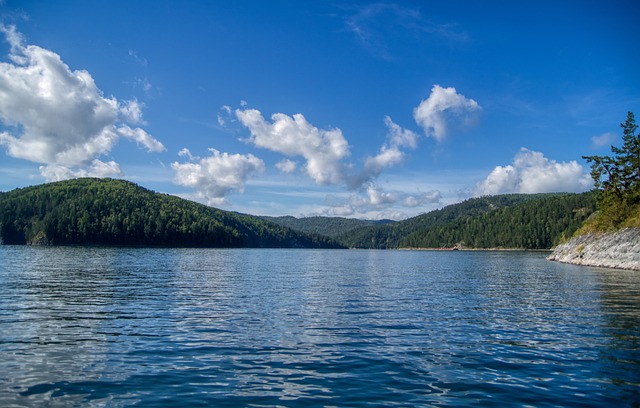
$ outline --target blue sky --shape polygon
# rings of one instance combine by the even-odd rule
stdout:
[[[488,2],[468,1],[345,2],[303,1],[165,2],[161,1],[49,2],[7,0],[0,2],[0,187],[1,191],[73,177],[102,176],[128,179],[148,188],[230,210],[262,215],[317,215],[403,219],[478,195],[519,192],[585,191],[591,188],[588,168],[580,156],[609,153],[609,145],[621,142],[620,124],[628,111],[640,112],[640,56],[638,50],[640,6],[636,1]]]

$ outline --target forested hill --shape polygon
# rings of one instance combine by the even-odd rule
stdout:
[[[396,223],[380,226],[363,227],[349,232],[337,238],[345,246],[359,248],[450,248],[455,246],[473,248],[501,248],[548,249],[559,243],[565,237],[569,238],[595,210],[595,195],[590,192],[581,194],[544,194],[526,195],[522,194],[493,196],[472,199]]]
[[[0,193],[0,242],[7,244],[179,246],[186,247],[317,247],[392,248],[450,248],[456,246],[471,248],[504,248],[547,249],[559,243],[563,237],[570,237],[595,210],[595,193],[568,194],[505,195],[472,199],[399,222],[353,220],[335,217],[314,217],[298,219],[293,217],[262,218],[224,211],[173,196],[156,193],[124,180],[86,178],[52,183]]]
[[[391,220],[366,220],[338,217],[328,217],[318,216],[298,218],[292,216],[272,217],[264,216],[263,218],[289,228],[306,233],[323,235],[335,239],[359,228],[370,226],[383,225],[395,222]]]
[[[0,241],[6,244],[100,245],[121,245],[183,247],[341,247],[335,242],[325,237],[308,235],[259,218],[220,210],[173,196],[156,193],[124,180],[86,178],[58,182],[14,190],[0,194]]]

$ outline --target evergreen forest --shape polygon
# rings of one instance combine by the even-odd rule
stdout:
[[[565,239],[570,237],[595,210],[595,199],[593,193],[574,194],[562,193],[529,195],[517,194],[481,197],[472,199],[396,223],[375,227],[363,227],[339,237],[339,241],[348,247],[365,248],[470,248],[549,249]]]
[[[5,244],[74,245],[104,245],[182,247],[341,247],[336,242],[322,236],[310,236],[259,218],[220,210],[173,196],[152,192],[133,183],[121,180],[85,178],[57,182],[10,191],[0,195],[0,240]]]
[[[350,232],[363,227],[372,226],[378,226],[396,222],[391,220],[365,220],[353,218],[316,216],[299,218],[291,216],[283,216],[281,217],[261,217],[265,219],[276,223],[305,233],[323,235],[335,239],[349,234]]]
[[[108,245],[176,247],[251,247],[368,248],[380,249],[401,248],[493,248],[548,249],[572,235],[596,209],[596,194],[592,192],[580,194],[514,194],[475,198],[399,222],[358,220],[335,217],[258,217],[220,210],[177,197],[153,192],[128,181],[109,179],[83,178],[40,185],[0,193],[0,240],[5,244],[62,245]]]

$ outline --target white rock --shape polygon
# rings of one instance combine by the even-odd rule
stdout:
[[[614,233],[594,234],[588,234],[575,237],[565,243],[555,247],[553,252],[547,259],[560,262],[583,265],[636,270],[640,270],[640,228],[628,228]]]

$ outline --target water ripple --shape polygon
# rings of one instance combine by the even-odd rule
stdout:
[[[245,406],[493,406],[640,405],[640,277],[636,273],[554,264],[535,253],[263,250],[222,250],[78,248],[37,248],[0,246],[0,406]]]

